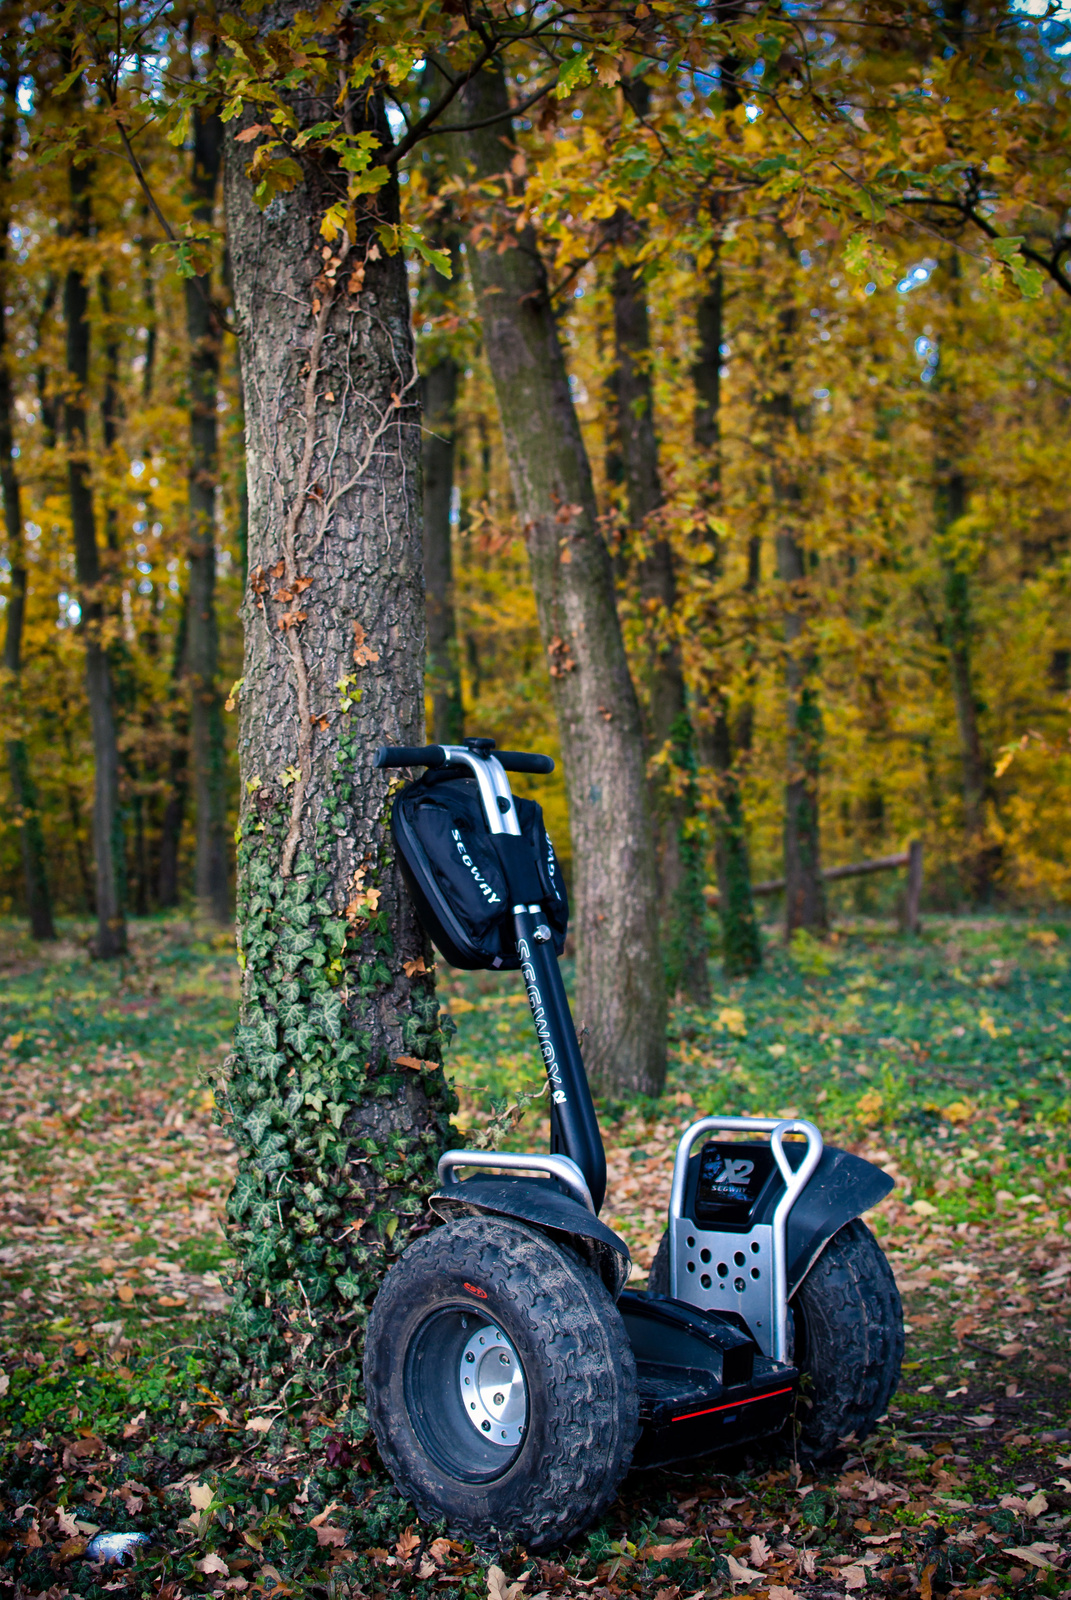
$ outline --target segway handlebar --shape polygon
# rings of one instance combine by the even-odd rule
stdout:
[[[495,751],[496,758],[506,770],[532,774],[549,775],[555,770],[555,764],[552,758],[542,755],[517,752]]]
[[[446,751],[439,744],[422,747],[402,747],[382,746],[377,749],[373,765],[377,769],[400,767],[422,766],[436,768],[446,764]]]
[[[402,747],[382,746],[377,749],[374,764],[376,769],[419,766],[437,768],[449,763],[450,757],[448,748],[437,744],[423,747]],[[519,752],[495,751],[494,756],[506,770],[533,774],[548,775],[556,769],[553,759],[542,755]]]

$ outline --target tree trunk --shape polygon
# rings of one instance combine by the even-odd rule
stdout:
[[[390,778],[371,769],[378,743],[423,744],[424,602],[420,522],[418,393],[404,258],[383,253],[374,222],[398,218],[393,180],[370,201],[357,199],[352,236],[342,232],[325,252],[320,219],[346,196],[346,175],[323,155],[303,154],[304,181],[260,212],[246,172],[253,146],[237,142],[234,121],[225,148],[226,205],[246,404],[250,536],[244,679],[240,695],[241,820],[238,859],[238,941],[244,981],[235,1049],[217,1093],[232,1116],[240,1163],[228,1210],[242,1261],[221,1379],[277,1395],[280,1375],[298,1373],[319,1408],[339,1406],[341,1428],[363,1433],[363,1411],[345,1399],[360,1392],[360,1330],[382,1271],[420,1220],[455,1102],[439,1066],[441,1040],[428,945],[397,869],[388,828]],[[390,137],[381,102],[363,86],[341,110],[348,130]],[[338,116],[331,86],[320,100],[310,93],[289,100],[301,128]],[[300,11],[297,0],[272,7],[271,26],[286,27]]]
[[[100,960],[116,957],[126,951],[123,825],[119,781],[120,771],[111,670],[103,634],[102,572],[96,534],[94,501],[87,454],[86,390],[88,385],[90,336],[85,275],[76,265],[67,270],[64,291],[67,378],[70,388],[63,410],[76,575],[80,590],[81,618],[79,626],[85,643],[87,687],[95,765],[93,840],[95,861],[97,933],[94,952]],[[71,160],[69,176],[73,234],[77,237],[89,237],[89,169]]]
[[[453,584],[451,507],[455,464],[455,420],[459,367],[451,352],[440,345],[423,378],[423,539],[428,648],[426,686],[432,698],[432,741],[440,743],[458,743],[463,735],[463,714]],[[433,306],[448,291],[448,282],[430,265],[425,283]],[[462,262],[455,239],[449,242],[455,280]]]
[[[798,329],[795,306],[785,306],[779,314],[773,356],[774,373],[766,409],[768,414],[771,487],[775,518],[778,575],[785,586],[783,617],[785,646],[786,728],[786,764],[784,828],[785,940],[799,928],[823,934],[829,926],[820,855],[819,810],[819,779],[823,728],[818,688],[817,657],[809,627],[807,558],[800,535],[802,493],[799,482],[787,465],[791,438],[801,425],[793,390],[793,344]]]
[[[688,709],[680,645],[675,632],[677,585],[673,549],[657,517],[663,503],[655,423],[649,314],[642,274],[620,255],[613,267],[611,283],[615,349],[615,430],[625,489],[629,526],[643,547],[638,576],[646,634],[647,723],[659,884],[661,932],[668,990],[697,1005],[707,1002],[710,992],[702,881],[702,849],[697,823],[698,797],[693,731]],[[626,218],[620,213],[609,225],[621,246],[631,242]]]
[[[468,252],[518,509],[527,538],[533,583],[559,726],[570,812],[576,903],[578,1020],[588,1028],[586,1058],[594,1083],[606,1091],[657,1094],[665,1083],[666,1005],[663,965],[659,954],[657,882],[640,719],[617,614],[609,553],[599,530],[590,468],[569,388],[564,356],[535,235],[530,230]],[[508,117],[488,128],[462,135],[479,179],[508,173]],[[508,91],[500,71],[484,70],[466,91],[467,113],[473,122],[508,112]]]
[[[829,927],[825,891],[821,870],[819,820],[819,783],[823,727],[817,684],[817,655],[809,641],[805,604],[806,570],[804,552],[794,533],[783,526],[798,498],[798,486],[782,483],[778,496],[782,526],[777,536],[778,574],[788,588],[784,616],[786,648],[786,720],[787,724],[784,841],[786,940],[798,928],[822,934]]]
[[[959,735],[964,815],[964,848],[963,875],[968,894],[975,903],[985,904],[992,898],[994,870],[999,860],[999,848],[987,839],[987,805],[992,800],[991,763],[985,755],[979,722],[979,708],[973,669],[974,626],[971,593],[971,564],[969,555],[956,547],[954,526],[967,511],[967,485],[959,465],[965,447],[955,380],[944,350],[935,386],[938,411],[935,474],[935,511],[936,541],[943,577],[942,641],[947,657]],[[962,343],[959,263],[955,254],[949,260],[951,329],[956,346]]]
[[[27,574],[20,486],[13,459],[13,399],[6,338],[6,318],[0,313],[0,469],[10,577],[3,659],[9,727],[13,730],[6,742],[13,814],[19,825],[27,913],[34,939],[51,940],[55,938],[42,831],[26,744],[21,735],[22,713],[20,694],[23,631],[27,588]],[[12,59],[4,61],[3,113],[0,125],[0,309],[7,303],[8,238],[10,222],[9,192],[11,157],[16,125],[17,63]]]
[[[190,445],[188,488],[188,557],[187,674],[190,699],[189,752],[195,816],[194,892],[200,913],[217,922],[226,923],[230,916],[226,840],[226,786],[223,711],[218,678],[218,634],[216,610],[216,498],[219,470],[217,408],[221,331],[211,299],[210,275],[206,274],[185,280],[185,298],[189,349]],[[211,224],[222,158],[223,125],[216,111],[199,109],[195,114],[192,183],[195,220]]]
[[[162,910],[178,906],[180,895],[179,872],[179,855],[188,791],[188,713],[183,681],[186,652],[188,591],[182,597],[172,650],[172,660],[168,693],[168,781],[161,818],[157,886],[157,901]]]
[[[716,787],[713,813],[715,857],[724,970],[729,977],[751,974],[762,966],[762,946],[753,903],[749,852],[728,697],[722,680],[718,649],[711,652],[711,666],[718,677],[712,682],[706,674],[698,689],[703,702],[698,720],[701,754],[714,775]],[[724,291],[722,271],[716,264],[697,306],[697,350],[692,372],[695,389],[693,437],[708,470],[704,501],[711,514],[720,510],[722,494],[721,423],[721,347],[724,341]],[[714,639],[721,644],[721,624],[716,609],[709,620]]]

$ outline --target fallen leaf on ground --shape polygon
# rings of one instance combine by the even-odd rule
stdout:
[[[687,1537],[673,1542],[648,1546],[639,1552],[640,1558],[646,1561],[660,1561],[670,1559],[675,1559],[686,1554],[694,1542],[694,1537]]]
[[[503,1569],[493,1563],[487,1570],[487,1578],[488,1600],[518,1600],[522,1597],[526,1578],[510,1584]]]
[[[420,1536],[410,1527],[403,1531],[398,1540],[395,1547],[395,1553],[400,1560],[407,1560],[419,1546],[421,1542]]]
[[[740,1583],[750,1583],[760,1578],[762,1574],[739,1561],[732,1554],[726,1554],[725,1558],[729,1571],[730,1579],[733,1584]]]
[[[318,1545],[322,1547],[341,1547],[346,1544],[347,1534],[345,1530],[328,1524],[324,1524],[316,1527],[315,1531]]]
[[[196,1569],[207,1575],[215,1573],[229,1576],[229,1570],[226,1562],[217,1554],[213,1552],[208,1554],[201,1560],[194,1563]]]

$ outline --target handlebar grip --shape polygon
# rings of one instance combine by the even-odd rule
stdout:
[[[544,775],[552,774],[556,767],[553,759],[543,755],[518,752],[495,751],[495,755],[505,770]]]
[[[377,749],[374,761],[374,768],[422,766],[432,768],[439,767],[445,764],[445,755],[441,745],[430,745],[423,747],[402,747],[382,746]]]

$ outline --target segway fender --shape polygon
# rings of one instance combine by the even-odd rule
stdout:
[[[550,1180],[500,1179],[475,1176],[436,1191],[429,1199],[430,1208],[445,1221],[456,1215],[500,1215],[530,1224],[557,1241],[571,1246],[596,1273],[616,1300],[629,1276],[631,1261],[627,1244],[583,1205],[562,1193]]]
[[[892,1190],[895,1181],[878,1166],[849,1152],[827,1145],[816,1170],[789,1215],[786,1233],[789,1296],[794,1294],[827,1243],[842,1227],[874,1206]]]

